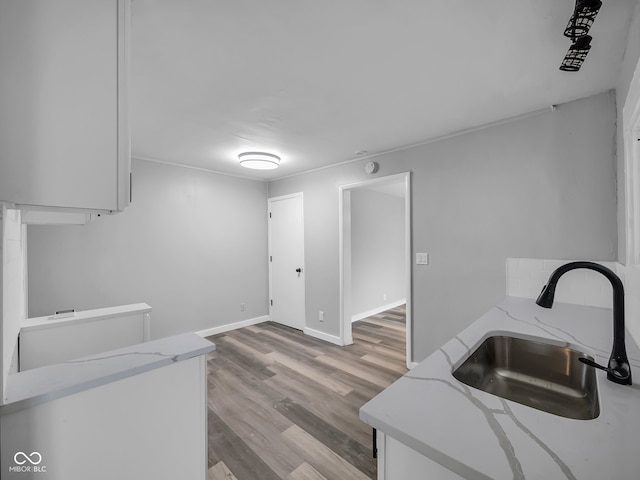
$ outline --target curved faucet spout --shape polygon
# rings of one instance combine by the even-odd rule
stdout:
[[[613,347],[607,370],[607,378],[611,381],[619,384],[628,385],[632,384],[630,367],[626,353],[625,340],[624,295],[624,288],[621,280],[615,273],[606,267],[593,262],[579,261],[568,263],[560,267],[553,272],[536,301],[539,306],[546,308],[551,308],[554,300],[556,285],[561,276],[572,270],[582,268],[597,271],[606,277],[611,283],[613,290]]]

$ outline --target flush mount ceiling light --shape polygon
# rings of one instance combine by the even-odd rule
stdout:
[[[602,5],[601,0],[577,0],[573,14],[570,19],[564,32],[565,36],[575,41],[578,38],[587,35]]]
[[[278,168],[280,161],[280,157],[273,154],[262,152],[245,152],[238,155],[240,163],[243,167],[262,170],[273,169]]]
[[[560,67],[560,70],[572,72],[578,71],[582,65],[590,49],[591,36],[587,35],[577,39],[571,46],[564,58]]]

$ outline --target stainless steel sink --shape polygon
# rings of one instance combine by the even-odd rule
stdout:
[[[578,351],[565,346],[559,346],[544,342],[507,336],[491,336],[482,342],[469,358],[453,371],[453,377],[470,386],[518,403],[553,414],[568,418],[585,420],[597,418],[600,413],[595,369],[578,361],[579,357],[593,358]]]

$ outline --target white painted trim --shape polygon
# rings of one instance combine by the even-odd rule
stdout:
[[[29,302],[29,292],[28,269],[28,243],[27,234],[28,230],[27,226],[23,223],[21,227],[21,245],[23,253],[22,255],[23,265],[23,281],[24,303],[23,311],[26,319],[28,318]],[[3,236],[0,233],[0,243]],[[0,265],[2,260],[1,255],[0,256]],[[1,311],[1,304],[0,306],[0,313]]]
[[[410,176],[410,172],[405,172],[403,173],[395,174],[371,179],[352,183],[339,186],[339,190],[362,188],[370,187],[377,184],[382,184],[399,182],[406,179]]]
[[[636,343],[640,342],[640,323],[637,319],[640,314],[640,298],[637,293],[640,286],[640,148],[640,60],[638,60],[623,107],[623,131],[625,187],[625,205],[626,265],[624,276],[627,286],[625,300],[625,307],[629,321],[626,326]]]
[[[117,173],[116,210],[123,211],[130,203],[131,183],[131,161],[130,106],[131,38],[131,2],[127,0],[118,0],[117,9],[118,20],[117,47],[118,51],[117,60]]]
[[[640,268],[640,222],[637,217],[640,213],[640,141],[640,84],[640,62],[639,60],[634,73],[623,109],[623,134],[625,165],[625,187],[626,197],[625,201],[626,211],[625,221],[626,225],[626,265]]]
[[[204,471],[201,478],[208,478],[209,463],[208,459],[209,437],[208,406],[208,368],[207,355],[199,355],[199,362],[201,380],[200,385],[201,411],[204,426],[200,433],[201,437],[201,443],[198,444],[202,448],[201,457],[204,461],[202,467]]]
[[[377,184],[404,181],[405,215],[405,256],[406,280],[406,362],[408,369],[412,361],[413,318],[412,313],[412,254],[411,233],[412,229],[411,216],[411,172],[406,172],[339,186],[339,286],[340,298],[339,302],[340,314],[340,338],[343,345],[353,344],[351,323],[347,319],[351,318],[351,232],[348,226],[351,222],[351,190],[367,187]]]
[[[351,224],[351,191],[346,187],[339,187],[339,323],[341,342],[345,345],[349,345],[353,343],[351,322],[347,322],[351,311],[351,300],[352,296],[351,289],[351,228],[346,226]]]
[[[400,306],[406,304],[406,298],[401,300],[384,305],[371,310],[352,315],[352,323],[383,312]]]
[[[408,366],[409,369],[412,369],[419,365],[419,363],[417,362],[410,362]]]
[[[146,342],[151,341],[151,314],[150,312],[146,312],[144,313],[143,314],[143,342]]]
[[[306,326],[303,331],[305,334],[315,338],[317,338],[339,346],[343,346],[345,345],[342,341],[341,337],[325,333],[318,330],[312,329]]]
[[[230,173],[212,169],[166,161],[147,157],[137,156],[132,156],[132,160],[135,160],[181,168],[205,172],[208,173],[238,178],[246,180],[250,180],[258,182],[267,183],[273,180],[255,178],[248,176]]]
[[[386,480],[386,459],[387,455],[386,448],[386,434],[378,429],[376,438],[377,456],[377,480]]]
[[[551,106],[510,117],[464,129],[455,131],[441,135],[416,143],[361,156],[344,161],[300,172],[273,178],[268,181],[277,181],[308,174],[365,160],[387,155],[427,145],[436,142],[456,137],[462,135],[505,124],[513,122],[541,114],[553,112],[557,109],[557,105],[549,105]]]
[[[274,197],[270,197],[268,198],[268,202],[280,201],[298,197],[304,198],[303,192],[297,192],[289,194]]]
[[[78,323],[84,323],[96,321],[101,321],[111,318],[116,318],[141,314],[152,312],[152,307],[145,303],[139,303],[79,311],[75,312],[72,316],[68,317],[63,316],[59,317],[48,315],[37,317],[26,318],[21,323],[21,332],[62,327]]]
[[[202,337],[206,337],[249,326],[254,325],[265,322],[270,320],[270,316],[266,315],[265,316],[257,317],[216,327],[214,327],[196,332],[194,332]]]
[[[20,206],[19,209],[22,213],[22,220],[23,225],[85,225],[97,218],[97,214],[93,213],[76,211],[72,212],[35,210],[31,207]]]
[[[427,145],[436,142],[485,129],[524,119],[533,116],[544,113],[552,112],[556,110],[556,104],[551,106],[495,121],[442,135],[416,143],[363,156],[299,172],[267,179],[262,179],[205,168],[188,165],[146,157],[136,155],[132,155],[132,159],[178,167],[203,171],[211,173],[267,183],[309,174],[324,170],[338,167],[374,158]]]

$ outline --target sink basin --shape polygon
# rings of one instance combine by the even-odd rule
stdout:
[[[568,418],[585,420],[597,418],[600,413],[595,369],[578,361],[579,357],[593,358],[566,346],[559,346],[547,343],[543,339],[533,340],[501,335],[487,337],[478,347],[453,373],[454,377],[467,385],[518,403],[553,414]]]

